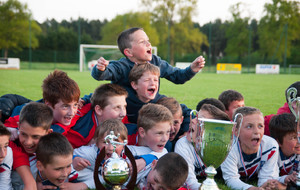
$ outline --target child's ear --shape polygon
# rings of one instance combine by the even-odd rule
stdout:
[[[131,83],[132,88],[135,90],[137,90],[137,85],[133,80]]]
[[[145,128],[139,127],[138,129],[138,133],[142,138],[145,137],[145,133],[146,133],[144,129]]]
[[[125,48],[127,49],[124,49],[124,54],[128,57],[132,57],[133,56],[130,49],[129,48]]]
[[[158,160],[154,159],[152,162],[151,166],[152,170],[154,169],[156,165]]]
[[[237,123],[234,127],[234,135],[237,136],[238,136],[239,131]]]
[[[96,105],[94,109],[96,114],[97,115],[101,116],[102,114],[102,110],[100,106],[98,105]]]
[[[43,171],[44,168],[42,163],[38,160],[36,163],[36,166],[39,171]]]

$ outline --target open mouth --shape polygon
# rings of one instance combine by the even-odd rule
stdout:
[[[148,54],[152,54],[152,50],[150,49],[148,50],[147,51]]]
[[[155,88],[149,88],[148,91],[149,92],[152,94],[156,93],[155,92]]]
[[[106,154],[107,158],[109,158],[113,155],[110,153],[108,153]]]
[[[260,138],[252,138],[251,141],[253,143],[256,145],[257,144],[259,144],[260,140]]]

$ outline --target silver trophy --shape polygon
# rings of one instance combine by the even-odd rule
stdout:
[[[300,143],[300,124],[299,120],[300,112],[300,97],[297,97],[297,89],[293,87],[287,90],[286,96],[290,111],[295,116],[296,120],[295,120],[297,128],[297,131],[298,143]],[[300,173],[298,170],[298,173],[296,185],[299,187],[300,187]]]
[[[207,178],[203,182],[200,188],[202,190],[217,190],[219,189],[216,182],[214,181],[214,177],[217,173],[216,168],[218,168],[225,159],[230,151],[232,146],[237,142],[239,134],[240,127],[236,128],[238,129],[237,136],[234,135],[234,131],[236,126],[236,120],[239,116],[241,125],[243,118],[242,114],[237,114],[235,117],[234,122],[221,120],[212,119],[198,118],[198,113],[194,110],[190,113],[196,117],[197,117],[197,121],[196,130],[194,130],[195,135],[191,135],[192,139],[191,141],[196,152],[202,160],[206,167],[205,171]]]
[[[120,133],[116,136],[113,131],[110,131],[110,134],[105,137],[105,141],[108,145],[109,142],[114,147],[113,152],[111,157],[104,162],[102,171],[102,175],[105,182],[112,187],[106,187],[100,182],[98,174],[98,170],[102,162],[105,157],[105,148],[102,149],[97,157],[95,166],[94,175],[95,184],[97,189],[102,190],[108,189],[117,190],[121,190],[123,185],[130,179],[126,186],[126,189],[133,190],[134,188],[137,175],[137,170],[134,158],[132,154],[129,149],[125,145],[128,143],[126,139],[123,144],[115,140],[119,139]],[[129,159],[131,163],[131,168],[127,161],[121,157],[119,157],[115,151],[117,145],[124,145],[125,147],[125,154]]]

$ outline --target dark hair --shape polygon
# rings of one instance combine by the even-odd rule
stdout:
[[[57,70],[55,70],[47,76],[44,80],[42,86],[43,93],[43,97],[44,101],[48,101],[53,108],[56,105],[60,99],[61,100],[65,103],[69,103],[73,101],[79,101],[80,95],[80,90],[78,84],[72,79],[68,77],[67,73]]]
[[[103,84],[96,88],[91,98],[91,102],[92,108],[93,110],[97,104],[98,105],[103,109],[109,104],[108,100],[110,97],[119,96],[123,96],[127,97],[128,96],[128,92],[122,87],[116,84],[106,83],[107,84]]]
[[[241,93],[238,92],[234,90],[228,90],[224,91],[220,94],[218,98],[224,105],[226,110],[230,109],[229,108],[230,103],[234,101],[240,101],[244,100],[244,98]]]
[[[284,136],[290,133],[296,133],[297,135],[297,129],[295,120],[296,120],[295,116],[293,114],[289,113],[284,113],[282,114],[273,116],[270,121],[269,124],[270,136],[277,140],[282,145]]]
[[[214,119],[223,120],[230,121],[230,119],[228,115],[226,113],[215,106],[210,104],[206,104],[202,105],[202,106],[200,110],[204,110],[208,112]]]
[[[54,133],[51,133],[41,137],[37,146],[36,152],[36,156],[37,160],[41,162],[44,166],[53,162],[53,158],[56,156],[66,156],[73,155],[73,149],[67,138],[61,134],[56,132],[52,132]]]
[[[11,132],[7,129],[1,121],[0,122],[0,136],[6,136],[10,137],[11,136]]]
[[[131,48],[131,42],[132,40],[131,35],[135,32],[139,30],[144,30],[142,29],[144,28],[134,27],[123,31],[118,37],[117,42],[119,49],[123,55],[127,57],[124,52],[125,49],[127,48]]]
[[[292,87],[297,89],[297,92],[296,97],[300,97],[300,81],[296,81],[298,82],[295,82],[288,87],[285,92],[286,100],[288,103],[287,94],[288,89],[292,88]]]
[[[214,98],[206,98],[202,100],[201,100],[196,107],[196,110],[199,111],[203,105],[204,104],[209,104],[213,105],[223,111],[225,111],[225,107],[223,103],[219,100]]]
[[[177,153],[173,152],[170,152],[159,158],[155,167],[154,170],[158,171],[157,172],[160,176],[162,180],[161,180],[167,188],[174,189],[174,190],[179,188],[183,185],[187,178],[188,174],[188,169],[189,171],[188,165],[186,161],[182,156]]]
[[[45,104],[43,103],[34,102],[30,102],[23,107],[20,113],[19,122],[20,126],[24,121],[26,122],[32,127],[41,127],[45,130],[49,130],[53,121],[53,112],[51,108]]]
[[[137,127],[140,127],[144,128],[145,131],[147,131],[156,125],[157,123],[162,122],[170,122],[170,126],[172,125],[173,121],[173,116],[170,110],[164,106],[162,105],[150,103],[149,103],[145,105],[139,110],[139,113],[137,121]]]

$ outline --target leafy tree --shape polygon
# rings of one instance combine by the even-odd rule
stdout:
[[[208,46],[207,37],[201,33],[199,29],[195,29],[194,25],[192,22],[192,15],[195,13],[197,2],[196,0],[142,0],[142,2],[147,8],[152,15],[152,21],[153,25],[159,33],[160,39],[159,49],[160,55],[167,57],[166,55],[168,55],[170,63],[174,64],[175,53],[179,55],[184,55],[188,53],[200,53],[202,44],[207,44]]]
[[[285,51],[285,33],[287,29],[287,50],[286,48],[287,57],[289,57],[291,53],[292,42],[300,38],[300,24],[299,26],[300,20],[300,14],[299,9],[300,1],[273,0],[272,4],[266,3],[264,7],[266,14],[260,21],[258,29],[259,40],[260,50],[261,55],[269,59],[273,57],[273,54],[281,62]]]
[[[22,50],[22,48],[32,46],[30,47],[35,48],[39,45],[38,41],[37,36],[41,31],[41,29],[35,21],[30,21],[31,15],[28,9],[26,4],[22,4],[16,0],[9,0],[5,2],[0,1],[0,49],[5,49],[4,57],[8,57],[8,50],[16,50],[14,51]]]
[[[250,17],[241,18],[241,16],[240,7],[241,3],[238,3],[230,7],[230,13],[231,11],[233,17],[233,21],[227,21],[226,25],[224,25],[225,33],[227,40],[227,44],[225,49],[225,53],[228,55],[234,56],[240,58],[244,56],[248,53],[249,35],[249,28],[248,24],[250,19],[248,18]]]
[[[98,43],[104,45],[117,45],[117,38],[120,33],[124,30],[133,27],[140,27],[144,29],[144,30],[147,34],[151,42],[152,46],[156,46],[158,44],[159,40],[156,30],[150,24],[150,14],[148,13],[141,12],[137,12],[135,13],[128,13],[123,15],[119,15],[117,16],[111,21],[104,25],[101,31],[102,40]]]

